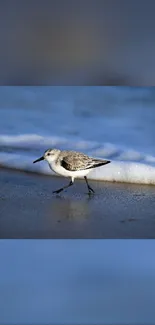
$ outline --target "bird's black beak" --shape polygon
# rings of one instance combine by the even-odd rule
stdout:
[[[44,157],[43,156],[38,159],[32,162],[34,163],[44,160]]]

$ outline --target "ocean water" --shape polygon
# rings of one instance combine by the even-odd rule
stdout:
[[[94,170],[89,174],[89,178],[101,180],[149,184],[155,184],[155,108],[155,88],[125,87],[70,87],[0,87],[0,166],[47,174],[52,174],[46,162],[35,164],[31,163],[42,154],[48,148],[56,147],[62,149],[71,149],[78,150],[95,157],[102,158],[107,158],[111,160],[111,164]]]
[[[155,323],[155,310],[154,306],[155,296],[155,261],[154,257],[155,241],[145,240],[75,240],[21,240],[0,240],[0,247],[1,266],[0,271],[0,324],[121,324],[145,324],[149,325]]]

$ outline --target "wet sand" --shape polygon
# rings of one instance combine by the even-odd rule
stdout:
[[[89,181],[96,192],[94,196],[88,197],[85,181],[80,180],[76,180],[75,185],[64,192],[57,195],[53,194],[52,191],[61,187],[67,183],[68,179],[57,177],[40,175],[8,170],[1,168],[0,173],[1,184],[0,191],[0,238],[62,238],[123,238],[155,238],[155,186],[136,185],[116,183]]]

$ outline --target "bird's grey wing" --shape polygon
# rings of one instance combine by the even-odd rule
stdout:
[[[110,161],[106,160],[101,160],[90,158],[87,156],[83,154],[78,154],[77,152],[77,154],[69,156],[70,155],[63,157],[63,159],[61,161],[61,166],[70,171],[74,171],[81,170],[89,169],[97,167],[110,163]]]
[[[73,156],[69,156],[63,157],[63,159],[61,161],[61,165],[66,169],[70,171],[74,171],[87,169],[88,167],[92,165],[92,160],[88,157],[85,155],[78,155],[78,154]]]

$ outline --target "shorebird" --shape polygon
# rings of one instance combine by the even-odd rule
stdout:
[[[96,159],[88,156],[80,152],[65,150],[62,151],[58,149],[50,149],[46,150],[43,156],[33,162],[34,163],[39,162],[45,159],[48,163],[51,170],[52,169],[55,173],[65,177],[70,177],[71,179],[70,183],[68,185],[61,188],[57,190],[53,191],[53,193],[59,193],[66,189],[74,184],[74,180],[75,178],[84,177],[85,180],[87,185],[88,190],[88,194],[94,193],[94,191],[90,186],[87,179],[86,175],[94,168],[96,168],[107,164],[111,162],[108,160]]]

